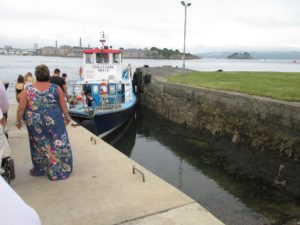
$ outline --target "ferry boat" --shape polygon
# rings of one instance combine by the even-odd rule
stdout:
[[[131,69],[125,68],[122,63],[122,51],[114,49],[105,45],[107,38],[103,32],[99,41],[102,43],[101,48],[87,49],[83,51],[83,65],[79,71],[80,79],[72,85],[72,94],[68,101],[69,103],[69,111],[72,119],[98,136],[103,137],[107,135],[119,127],[130,118],[133,112],[133,109],[137,101],[132,85],[131,74]]]

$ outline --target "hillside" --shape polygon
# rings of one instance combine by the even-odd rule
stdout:
[[[296,51],[248,51],[248,53],[253,57],[251,58],[260,59],[278,59],[295,60],[300,59],[300,52]],[[232,51],[222,51],[218,52],[208,52],[196,54],[198,55],[205,58],[226,58],[234,52]]]

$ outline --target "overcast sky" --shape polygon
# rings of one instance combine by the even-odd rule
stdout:
[[[40,0],[0,0],[0,47],[7,45],[23,48],[33,48],[34,43],[38,43],[39,47],[48,46],[54,46],[57,39],[59,45],[65,45],[78,46],[80,36],[84,45],[98,46],[100,31],[105,31],[109,36],[110,44],[115,47],[136,48],[153,47],[178,49],[182,52],[183,46],[184,8],[178,0]],[[187,26],[186,47],[188,52],[194,53],[221,50],[300,50],[300,0],[191,0],[192,6],[187,9]]]

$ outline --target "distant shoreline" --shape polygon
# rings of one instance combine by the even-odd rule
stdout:
[[[69,58],[82,58],[82,56],[69,56],[53,55],[21,55],[10,55],[0,54],[0,56],[9,56],[7,57],[13,56],[28,57],[39,57],[37,56],[44,57],[52,57]],[[148,60],[146,59],[157,60],[182,60],[182,58],[159,58],[155,57],[151,58],[145,57],[121,57],[124,59],[141,59]],[[185,60],[199,59],[203,59],[200,57],[186,57]]]

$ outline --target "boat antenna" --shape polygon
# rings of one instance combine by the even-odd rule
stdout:
[[[101,48],[104,48],[105,46],[105,42],[107,41],[107,37],[104,32],[103,30],[100,34],[101,34],[100,40],[99,40],[102,44]]]

